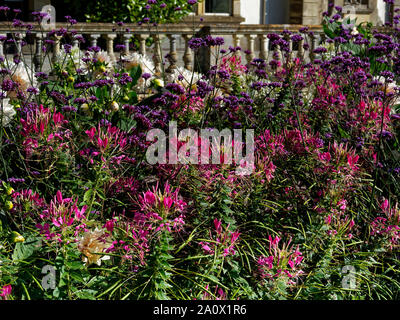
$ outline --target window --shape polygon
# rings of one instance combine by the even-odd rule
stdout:
[[[357,8],[364,9],[368,9],[369,1],[370,0],[345,0],[344,3],[345,7],[347,5],[351,6],[352,5],[356,6]]]
[[[205,13],[224,14],[231,14],[232,10],[232,1],[230,0],[206,0],[205,3]]]

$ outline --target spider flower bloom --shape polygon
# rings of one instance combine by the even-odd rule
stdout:
[[[85,218],[84,214],[87,208],[86,204],[80,210],[77,205],[78,199],[74,201],[70,198],[63,198],[61,191],[57,191],[56,195],[52,201],[51,201],[49,209],[44,211],[44,216],[50,219],[54,225],[62,229],[72,225],[75,221],[79,221],[83,218]]]
[[[303,257],[298,247],[295,250],[292,245],[290,247],[291,239],[280,247],[279,245],[281,238],[277,237],[273,238],[269,235],[269,256],[260,256],[257,261],[259,273],[262,279],[268,279],[273,280],[282,276],[288,276],[288,284],[295,284],[294,280],[304,273],[300,268],[301,262],[303,261]]]
[[[149,191],[148,191],[144,193],[144,199],[145,203],[151,206],[156,202],[156,198],[153,192]]]

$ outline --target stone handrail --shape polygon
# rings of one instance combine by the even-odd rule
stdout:
[[[148,27],[135,24],[126,24],[121,27],[111,23],[78,23],[72,26],[66,23],[57,23],[56,29],[64,28],[70,31],[74,30],[75,36],[80,35],[88,39],[88,44],[95,46],[99,45],[100,39],[105,39],[105,49],[111,58],[115,59],[115,47],[117,39],[123,45],[123,54],[129,54],[129,44],[132,37],[136,36],[140,43],[138,51],[142,54],[152,53],[156,67],[159,71],[162,61],[161,40],[167,38],[168,42],[166,48],[164,43],[164,50],[168,51],[169,70],[174,69],[178,64],[192,71],[194,64],[194,58],[192,50],[188,47],[188,42],[193,35],[199,34],[204,35],[221,36],[225,38],[226,46],[241,46],[246,54],[246,59],[248,63],[256,56],[268,60],[271,52],[276,52],[279,57],[279,48],[271,48],[267,34],[272,33],[281,33],[284,29],[296,33],[305,26],[301,25],[258,25],[241,24],[220,18],[215,21],[198,23],[192,22],[187,19],[183,23],[161,25]],[[319,45],[322,33],[322,27],[318,25],[308,26],[309,31],[313,31],[313,36],[303,35],[304,40],[296,45],[297,56],[304,55],[303,43],[308,43],[311,49],[307,52],[309,60],[313,58],[312,49]],[[29,33],[35,45],[33,61],[37,69],[42,59],[43,53],[41,49],[44,44],[43,40],[47,32],[42,30],[37,24],[32,24],[33,28]],[[16,52],[23,52],[22,43],[26,34],[26,29],[19,30],[11,27],[9,23],[0,22],[0,35],[14,34]],[[54,36],[52,48],[52,62],[56,61],[61,49],[60,37]],[[150,35],[156,40],[151,48],[147,47],[146,40]],[[77,39],[71,37],[71,44],[76,47],[81,45]],[[0,41],[0,56],[4,56],[4,41]],[[201,59],[205,64],[209,63],[209,59]],[[203,64],[204,69],[209,66]],[[287,38],[291,45],[291,39]],[[201,54],[207,54],[204,50]]]

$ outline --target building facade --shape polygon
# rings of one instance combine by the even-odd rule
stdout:
[[[236,22],[246,24],[290,24],[319,25],[322,21],[322,13],[328,10],[328,4],[331,2],[344,8],[344,13],[350,14],[358,19],[359,23],[366,21],[371,22],[375,25],[381,25],[389,20],[389,16],[388,7],[383,0],[204,0],[196,6],[196,14],[204,17],[205,20],[216,20]],[[62,19],[65,11],[68,6],[68,1],[52,0],[0,0],[0,5],[6,5],[12,8],[18,8],[25,12],[24,19],[29,20],[29,12],[36,11],[40,11],[44,5],[51,4],[61,11],[57,15],[57,20]],[[395,7],[400,8],[400,0],[395,0]]]

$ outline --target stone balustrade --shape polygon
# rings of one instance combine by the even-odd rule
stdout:
[[[63,28],[76,31],[76,35],[68,41],[74,47],[99,46],[109,54],[112,59],[116,59],[117,54],[127,54],[133,49],[129,46],[132,37],[136,37],[138,45],[138,52],[152,58],[158,71],[161,70],[163,61],[166,61],[164,66],[166,71],[171,71],[179,65],[191,70],[206,70],[212,62],[212,52],[208,51],[203,51],[195,57],[187,42],[195,35],[208,35],[224,37],[226,49],[230,46],[242,48],[241,55],[249,63],[253,58],[258,57],[268,60],[274,57],[282,57],[279,48],[273,48],[269,42],[267,35],[271,33],[281,34],[284,29],[297,34],[303,25],[248,25],[221,21],[219,22],[198,24],[187,22],[175,24],[148,27],[129,24],[119,27],[114,24],[106,23],[79,23],[71,27],[66,24],[57,24],[56,29]],[[7,35],[15,40],[10,44],[14,46],[14,53],[27,53],[22,45],[24,40],[35,45],[32,53],[29,49],[29,54],[33,54],[32,62],[38,69],[43,59],[44,53],[41,49],[45,44],[46,32],[40,30],[39,26],[35,26],[28,36],[25,31],[12,30],[6,23],[0,23],[0,35]],[[291,37],[287,37],[294,54],[306,59],[313,59],[312,49],[318,46],[323,36],[321,26],[308,26],[310,31],[314,32],[314,36],[307,36],[299,43],[292,43]],[[65,40],[57,36],[53,36],[54,43],[50,46],[51,62],[55,63]],[[0,41],[0,56],[7,54],[5,47],[10,46],[9,41]],[[154,44],[149,47],[145,42],[151,36]],[[116,44],[122,45],[122,52],[116,52]],[[85,44],[81,44],[78,36],[82,36],[86,39]],[[302,48],[304,43],[308,44],[311,49],[306,51]]]

